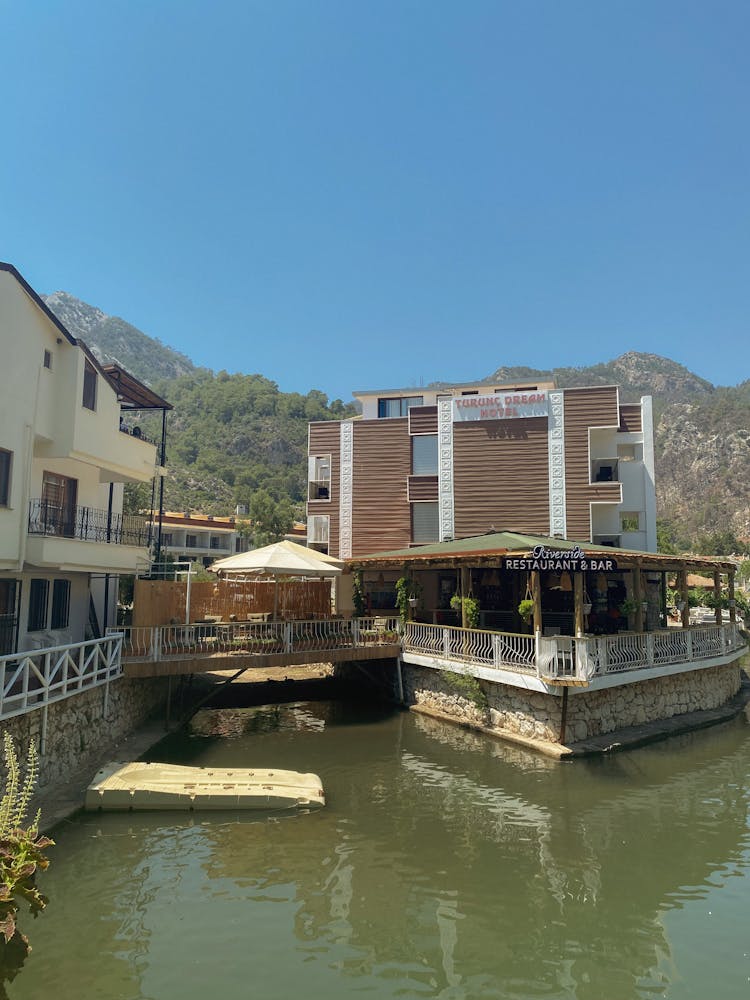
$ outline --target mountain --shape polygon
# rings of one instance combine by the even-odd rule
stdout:
[[[717,387],[674,361],[654,354],[629,352],[609,362],[578,368],[561,368],[544,371],[527,368],[500,368],[487,377],[488,381],[513,381],[517,379],[554,379],[559,387],[604,384],[619,384],[621,402],[637,401],[642,395],[651,395],[654,401],[656,482],[658,516],[679,548],[710,548],[711,539],[723,532],[750,541],[750,380],[733,387]]]
[[[46,304],[74,336],[83,340],[101,363],[117,363],[141,380],[150,385],[158,378],[175,378],[183,374],[194,373],[197,369],[189,358],[147,335],[120,318],[111,316],[63,291],[59,291],[42,297]]]
[[[75,336],[81,337],[101,360],[117,362],[150,385],[174,405],[168,424],[168,476],[165,489],[165,508],[227,514],[237,503],[247,504],[257,490],[267,490],[277,502],[289,497],[302,515],[306,491],[306,445],[308,420],[338,419],[354,414],[354,407],[312,388],[306,395],[280,392],[277,385],[259,374],[231,374],[196,367],[190,359],[116,317],[112,317],[65,292],[57,292],[44,299]],[[622,402],[635,401],[645,394],[654,396],[657,508],[665,533],[679,549],[711,548],[722,534],[722,546],[732,548],[732,537],[750,540],[750,379],[734,387],[717,387],[680,364],[656,354],[628,352],[612,360],[588,366],[542,370],[524,367],[500,367],[481,380],[499,383],[521,380],[554,380],[559,387],[604,384],[619,384]],[[147,416],[140,423],[155,437],[161,432],[156,418]]]
[[[517,379],[553,379],[559,387],[567,387],[616,384],[620,386],[621,402],[637,402],[642,395],[653,395],[656,410],[660,411],[663,406],[680,401],[689,401],[713,393],[714,386],[674,361],[655,354],[632,352],[627,352],[614,360],[585,367],[564,367],[544,371],[527,368],[500,368],[487,377],[489,381],[513,381]]]

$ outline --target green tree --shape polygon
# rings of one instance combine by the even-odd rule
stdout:
[[[290,531],[293,525],[293,509],[290,501],[286,498],[276,501],[266,489],[261,488],[255,491],[250,503],[250,516],[253,523],[253,537],[256,548],[282,539],[284,535]]]

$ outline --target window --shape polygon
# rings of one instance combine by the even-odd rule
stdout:
[[[36,578],[31,580],[30,587],[29,606],[27,630],[29,632],[42,630],[46,628],[49,587],[49,580]]]
[[[331,483],[331,455],[311,456],[308,460],[308,500],[329,500]]]
[[[10,492],[10,480],[12,460],[12,452],[0,448],[0,506],[9,506]]]
[[[378,418],[400,417],[407,416],[410,407],[423,405],[423,396],[413,396],[415,397],[393,398],[380,398],[378,401]]]
[[[0,656],[15,651],[18,620],[18,609],[21,588],[20,581],[13,579],[0,579]]]
[[[198,545],[198,540],[197,535],[193,534],[186,534],[185,545],[188,548],[196,548]]]
[[[328,515],[312,515],[308,517],[308,526],[307,535],[308,543],[323,544],[328,544],[329,538],[329,525],[330,519]]]
[[[640,517],[638,512],[621,512],[620,517],[620,528],[621,532],[636,532],[640,530]]]
[[[591,481],[598,483],[619,481],[618,466],[618,462],[617,458],[607,458],[595,459],[592,461],[591,474]]]
[[[96,410],[97,378],[96,370],[92,363],[87,359],[85,362],[83,388],[82,406],[91,410]]]
[[[69,621],[70,595],[70,581],[63,579],[57,579],[53,581],[53,588],[51,618],[51,629],[62,629],[67,628]]]
[[[412,475],[438,475],[438,435],[414,435],[412,439]]]
[[[417,543],[435,542],[439,540],[439,524],[438,501],[430,502],[416,502],[412,504],[412,542]]]
[[[162,546],[173,546],[173,534],[170,532],[162,532]]]
[[[43,364],[46,369],[52,369],[52,351],[45,349],[44,351]]]

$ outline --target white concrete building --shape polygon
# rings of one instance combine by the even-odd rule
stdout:
[[[116,365],[101,366],[82,341],[74,338],[14,267],[0,262],[0,333],[7,362],[0,372],[0,654],[80,641],[102,633],[115,622],[118,574],[133,574],[149,557],[148,519],[121,515],[124,483],[150,481],[161,471],[157,446],[144,438],[137,429],[121,430],[123,410],[169,409],[170,405]]]

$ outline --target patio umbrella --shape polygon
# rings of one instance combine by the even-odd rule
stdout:
[[[276,585],[274,595],[274,617],[276,617],[277,607],[278,576],[303,577],[334,577],[340,575],[345,565],[340,560],[289,541],[281,541],[261,548],[238,554],[216,561],[207,568],[212,572],[227,574],[246,575],[250,574],[274,576]]]

